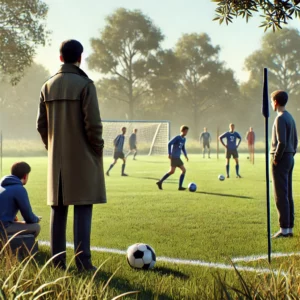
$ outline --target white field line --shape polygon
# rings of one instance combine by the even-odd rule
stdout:
[[[198,260],[188,260],[176,258],[164,257],[157,257],[157,261],[175,264],[189,265],[220,269],[225,270],[234,270],[234,267],[231,265],[221,263],[217,263],[209,262]],[[278,275],[279,271],[266,268],[259,268],[240,266],[235,266],[238,271],[242,271],[260,273],[270,273],[272,272]],[[109,253],[121,255],[126,255],[126,251],[117,249],[100,247],[91,247],[91,250],[96,252]],[[50,246],[50,242],[46,241],[39,241],[39,245]],[[74,248],[74,244],[70,243],[66,243],[67,248]],[[281,272],[279,273],[284,275],[287,273]]]
[[[251,262],[256,261],[269,259],[267,255],[256,255],[258,256],[252,255],[254,256],[249,256],[233,258],[232,261],[232,262],[236,263],[237,262]],[[300,256],[300,252],[293,252],[289,253],[272,253],[271,257],[273,258],[288,257],[296,256]]]

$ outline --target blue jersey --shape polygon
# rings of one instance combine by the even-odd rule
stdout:
[[[117,136],[114,141],[115,151],[116,152],[123,152],[124,143],[125,139],[125,136],[122,134],[121,134]]]
[[[186,138],[183,137],[179,135],[175,137],[168,143],[168,150],[169,156],[170,154],[172,158],[180,158],[181,154],[181,150],[183,152],[185,156],[187,156],[186,149],[185,151],[185,146]]]
[[[225,137],[227,140],[227,149],[232,150],[236,150],[239,145],[241,141],[241,136],[236,132],[227,132],[225,133],[218,138],[221,140],[223,140]],[[239,139],[239,141],[237,144],[237,139]]]

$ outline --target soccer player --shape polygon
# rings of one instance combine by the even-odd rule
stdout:
[[[250,162],[254,163],[254,148],[255,138],[255,134],[252,127],[250,127],[249,130],[246,135],[246,139],[248,144],[248,148],[249,152]]]
[[[129,139],[129,149],[130,149],[126,156],[126,159],[132,152],[133,154],[133,160],[136,160],[137,150],[137,131],[139,130],[135,129],[134,129],[132,134],[131,135]]]
[[[114,166],[117,163],[118,159],[122,159],[123,160],[121,176],[129,176],[123,171],[125,171],[126,163],[126,159],[123,150],[125,138],[126,130],[127,130],[126,127],[122,127],[121,130],[121,134],[118,135],[114,140],[114,152],[113,156],[114,160],[112,164],[110,166],[106,174],[108,177],[110,171]]]
[[[239,173],[239,167],[238,152],[237,150],[241,142],[241,137],[239,133],[235,132],[235,125],[230,123],[229,127],[230,131],[226,132],[219,137],[219,139],[222,144],[226,149],[226,168],[227,178],[231,177],[230,176],[230,158],[232,157],[235,159],[236,163],[236,176],[237,178],[241,178],[240,174]],[[225,137],[227,141],[226,145],[223,140],[224,139],[225,139]],[[237,144],[237,140],[239,140],[238,142]]]
[[[185,126],[181,126],[180,130],[181,134],[177,136],[172,139],[168,144],[168,152],[171,165],[169,172],[164,175],[161,180],[156,183],[158,187],[158,188],[162,190],[162,184],[170,175],[174,174],[177,167],[181,169],[182,172],[180,176],[179,182],[179,186],[178,190],[182,191],[187,189],[182,186],[186,172],[186,170],[182,161],[180,157],[182,151],[187,161],[189,160],[187,154],[185,147],[186,138],[185,138],[188,132],[189,128],[189,127]]]
[[[205,150],[207,147],[208,151],[208,158],[210,158],[210,148],[211,136],[209,132],[207,132],[207,128],[205,127],[203,132],[201,133],[200,138],[200,145],[202,141],[203,143],[203,158],[205,158]]]
[[[271,153],[272,157],[272,172],[274,195],[279,217],[280,230],[272,238],[289,237],[293,236],[294,218],[294,204],[292,192],[292,176],[294,164],[294,156],[296,153],[298,145],[298,139],[295,121],[290,113],[286,111],[285,107],[288,101],[288,95],[285,91],[280,90],[272,92],[271,96],[271,103],[273,110],[277,112],[277,116],[274,122],[272,133]]]

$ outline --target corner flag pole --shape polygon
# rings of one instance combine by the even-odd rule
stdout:
[[[265,151],[266,173],[266,191],[267,213],[267,223],[268,245],[268,260],[270,264],[271,262],[271,254],[272,250],[271,239],[271,229],[270,208],[270,184],[269,163],[269,108],[268,87],[268,69],[264,67],[264,75],[263,96],[262,109],[262,113],[265,119]]]

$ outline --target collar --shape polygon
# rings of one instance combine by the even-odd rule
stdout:
[[[61,66],[59,70],[56,74],[65,73],[71,73],[75,74],[88,78],[88,75],[81,69],[75,65],[73,64],[68,64],[66,63],[62,65]]]

